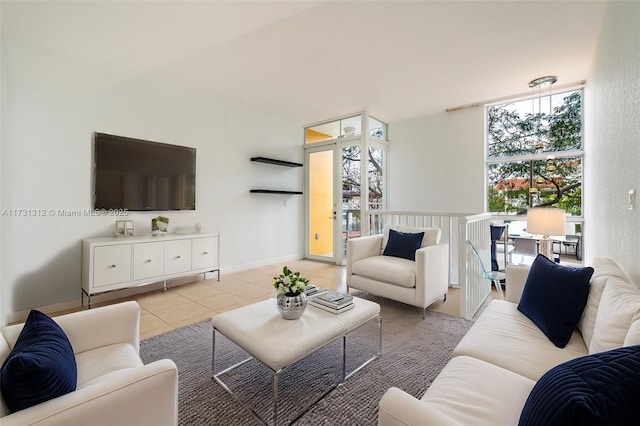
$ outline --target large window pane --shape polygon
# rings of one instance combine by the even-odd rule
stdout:
[[[346,256],[346,243],[349,238],[359,237],[361,228],[361,188],[360,184],[361,168],[361,149],[359,145],[345,146],[342,150],[343,171],[342,174],[342,196],[343,200],[342,207],[342,243],[344,252]]]
[[[495,212],[524,214],[530,206],[551,206],[563,208],[572,216],[582,216],[582,146],[582,89],[549,96],[491,106],[487,107],[487,159],[488,211]]]
[[[529,206],[555,206],[563,209],[571,216],[582,216],[582,157],[565,157],[551,160],[537,160],[497,163],[490,164],[488,168],[488,197],[489,211],[517,214],[524,214]]]
[[[384,150],[370,146],[368,156],[368,171],[367,169],[368,183],[369,201],[368,210],[382,210],[384,206],[383,198],[384,194],[383,178],[384,156]]]
[[[549,96],[491,106],[487,108],[488,122],[488,133],[487,138],[488,158],[509,157],[545,152],[572,151],[582,149],[582,89],[553,95],[549,106]]]

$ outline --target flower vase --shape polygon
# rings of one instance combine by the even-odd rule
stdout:
[[[307,298],[305,293],[301,293],[296,295],[277,295],[277,306],[280,313],[284,319],[291,320],[300,318],[304,312],[306,308],[307,304]]]

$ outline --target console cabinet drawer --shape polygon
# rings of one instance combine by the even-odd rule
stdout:
[[[131,245],[128,244],[124,245],[119,245],[100,247],[94,247],[93,277],[94,287],[101,287],[119,283],[127,282],[131,281],[131,273],[132,269],[131,260]]]
[[[164,274],[164,242],[154,242],[152,243],[142,243],[133,245],[133,279],[137,280],[154,277],[158,277]]]
[[[192,241],[192,269],[195,270],[206,268],[218,268],[218,237],[208,237],[206,238],[194,238]]]
[[[191,240],[179,240],[177,241],[165,241],[164,254],[165,275],[177,273],[191,270]]]

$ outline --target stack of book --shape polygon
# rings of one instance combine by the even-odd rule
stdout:
[[[341,313],[354,308],[353,300],[353,296],[332,291],[326,291],[315,296],[309,299],[308,304],[320,309],[337,314]]]
[[[307,297],[318,294],[319,293],[325,291],[320,288],[312,284],[307,284],[305,291],[305,294]]]

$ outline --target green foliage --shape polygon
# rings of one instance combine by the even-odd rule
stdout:
[[[555,107],[551,114],[540,112],[526,112],[525,101],[509,104],[488,107],[488,159],[504,158],[504,162],[491,163],[488,168],[488,206],[490,212],[516,212],[523,213],[529,206],[549,206],[553,205],[563,208],[571,215],[581,215],[582,157],[562,157],[546,160],[532,157],[540,152],[552,155],[557,152],[582,150],[582,90],[554,96],[563,96],[562,103]],[[538,191],[529,195],[528,187],[533,182]],[[515,156],[519,156],[521,161],[508,161]],[[555,166],[555,170],[548,170],[549,165]]]

